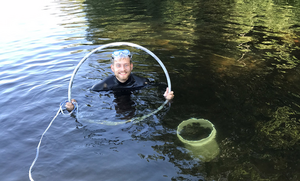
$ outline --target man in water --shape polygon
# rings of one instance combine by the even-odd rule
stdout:
[[[132,56],[129,50],[117,50],[112,53],[112,57],[111,62],[112,60],[111,69],[114,74],[105,79],[99,83],[94,85],[91,89],[91,90],[99,92],[100,91],[111,90],[115,91],[128,90],[134,90],[139,89],[149,84],[150,83],[148,79],[140,77],[131,73],[133,69],[133,63],[131,62]],[[168,100],[172,100],[174,97],[174,93],[173,91],[169,92],[168,88],[167,88],[164,94],[165,99]],[[67,102],[65,106],[68,111],[72,111],[74,108],[73,102],[76,102],[76,100],[72,98],[71,102]]]

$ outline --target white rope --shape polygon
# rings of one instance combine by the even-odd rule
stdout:
[[[36,154],[35,158],[30,167],[29,172],[29,179],[32,181],[34,181],[31,174],[32,167],[33,167],[35,163],[38,158],[39,154],[39,150],[42,140],[42,139],[44,135],[48,130],[52,124],[55,119],[58,115],[60,113],[61,109],[59,109],[57,113],[48,126],[41,136],[39,143],[37,147]]]
[[[62,107],[67,101],[66,101],[62,103],[61,102],[60,107],[55,116],[49,124],[48,126],[41,136],[40,141],[39,139],[39,143],[36,150],[36,154],[35,158],[32,163],[29,170],[29,179],[32,181],[34,181],[34,179],[33,179],[31,174],[32,170],[33,167],[38,158],[39,154],[39,151],[40,147],[43,137],[48,130],[51,126],[53,122],[59,114],[61,112],[63,115],[64,113]],[[74,107],[73,111],[68,114],[72,114],[75,109],[76,109],[77,115],[78,113],[78,106],[77,102],[73,103]]]

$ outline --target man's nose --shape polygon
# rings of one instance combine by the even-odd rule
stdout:
[[[125,70],[127,66],[126,65],[122,65],[121,68],[121,70]]]

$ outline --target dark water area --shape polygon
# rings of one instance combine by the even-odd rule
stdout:
[[[200,0],[179,1],[175,0],[152,1],[118,0],[109,1],[89,0],[59,1],[47,0],[43,2],[32,0],[15,3],[7,2],[1,8],[0,53],[1,121],[0,180],[28,180],[28,170],[35,156],[37,145],[41,135],[57,112],[60,102],[67,99],[69,81],[76,66],[85,55],[101,45],[114,42],[132,42],[147,48],[160,58],[169,72],[175,97],[170,106],[165,106],[160,112],[139,122],[112,126],[88,122],[66,115],[59,115],[43,139],[39,157],[32,171],[33,180],[235,180],[268,180],[272,181],[293,180],[300,180],[300,143],[300,76],[299,60],[300,32],[300,3],[296,1],[255,0],[251,1],[241,0],[230,1]],[[165,74],[157,62],[145,52],[132,47],[111,47],[94,54],[82,65],[74,80],[72,95],[79,103],[79,115],[96,120],[120,121],[142,116],[152,112],[164,102],[163,93],[167,84]],[[119,100],[110,92],[95,93],[89,90],[91,86],[112,74],[109,61],[111,52],[120,48],[127,48],[133,53],[134,73],[155,81],[157,85],[133,92],[130,96]],[[220,155],[208,162],[204,162],[190,155],[184,144],[177,138],[176,129],[181,122],[191,118],[203,118],[213,123],[217,131],[216,139],[220,149]],[[124,107],[120,107],[120,101],[129,103]]]

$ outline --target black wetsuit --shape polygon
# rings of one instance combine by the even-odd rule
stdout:
[[[144,87],[145,86],[150,84],[150,82],[147,78],[143,78],[138,76],[131,73],[127,81],[123,83],[117,80],[117,79],[114,74],[108,77],[102,81],[94,85],[90,90],[98,92],[103,91],[108,91],[112,90],[115,98],[113,102],[115,103],[115,108],[117,115],[118,116],[122,115],[120,119],[131,119],[135,114],[136,109],[135,108],[135,102],[131,100],[131,97],[132,91],[140,89]]]
[[[139,89],[145,86],[150,84],[150,82],[147,78],[143,78],[138,76],[131,73],[127,81],[123,83],[122,83],[116,79],[115,75],[112,75],[108,77],[99,83],[94,85],[91,89],[93,91],[98,91],[96,92],[102,91],[106,91],[110,90],[117,91],[129,90],[127,91],[135,90]]]

